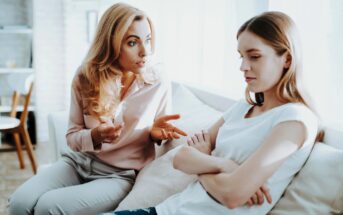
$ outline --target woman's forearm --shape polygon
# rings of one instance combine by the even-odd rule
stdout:
[[[199,175],[198,179],[201,184],[206,191],[214,198],[222,204],[228,206],[224,203],[226,203],[225,194],[224,194],[222,189],[220,177],[226,177],[224,176],[230,173],[218,173],[216,174],[205,174]]]
[[[226,160],[222,158],[220,158],[205,154],[192,147],[184,146],[178,152],[175,156],[173,162],[174,168],[184,172],[188,174],[196,174],[215,173],[232,171],[239,166],[236,163],[230,160]]]

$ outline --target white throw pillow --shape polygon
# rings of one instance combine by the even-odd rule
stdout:
[[[296,215],[311,214],[315,215],[328,214],[337,214],[342,213],[343,209],[343,151],[322,143],[317,143],[314,148],[307,162],[296,177],[293,180],[286,190],[284,195],[269,214],[272,215]]]

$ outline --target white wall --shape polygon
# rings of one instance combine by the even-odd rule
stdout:
[[[171,79],[196,84],[205,88],[209,88],[233,98],[238,99],[244,97],[244,80],[239,68],[239,57],[236,50],[236,31],[243,21],[263,11],[270,10],[280,10],[289,14],[299,26],[304,45],[305,67],[307,84],[314,95],[319,111],[329,124],[336,124],[343,120],[342,102],[339,96],[343,93],[340,86],[343,81],[343,73],[339,70],[343,69],[342,52],[343,44],[340,39],[343,29],[343,1],[335,0],[306,0],[302,1],[292,0],[215,0],[176,0],[170,1],[148,0],[126,0],[126,2],[146,11],[155,24],[157,36],[156,58],[165,64],[166,71]],[[99,17],[111,5],[120,1],[114,0],[49,0],[34,0],[34,40],[35,60],[37,73],[37,109],[38,141],[44,141],[48,139],[46,118],[47,114],[54,111],[67,109],[69,102],[70,87],[72,78],[77,68],[81,63],[89,47],[87,40],[86,12],[90,10],[99,10]],[[304,8],[315,12],[304,14]]]
[[[54,111],[65,109],[66,103],[65,97],[66,93],[66,80],[65,61],[64,20],[63,4],[61,0],[34,0],[33,5],[33,12],[34,32],[33,39],[34,57],[36,81],[35,87],[36,93],[36,110],[37,136],[38,142],[47,141],[48,137],[47,114]]]

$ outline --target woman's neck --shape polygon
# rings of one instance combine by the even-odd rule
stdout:
[[[271,90],[269,91],[263,92],[264,96],[264,101],[262,105],[258,107],[259,111],[260,112],[264,112],[269,110],[275,107],[276,107],[281,105],[285,103],[283,103],[277,99],[275,92],[275,90]]]
[[[128,90],[134,81],[136,77],[136,75],[132,72],[123,72],[122,78],[121,81],[122,86],[120,96],[120,100],[124,100],[123,99],[127,93]]]
[[[135,75],[133,72],[128,71],[126,72],[121,73],[123,74],[121,80],[122,86],[125,87],[127,87],[125,86],[132,82],[132,79],[134,79]]]

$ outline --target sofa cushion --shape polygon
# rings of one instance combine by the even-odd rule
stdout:
[[[307,162],[300,172],[293,180],[286,190],[283,197],[279,201],[270,213],[272,215],[315,214],[323,214],[342,213],[343,209],[343,151],[321,143],[316,143],[314,148]]]
[[[324,140],[325,144],[327,144],[336,148],[343,150],[343,131],[341,130],[336,129],[333,127],[329,127],[325,128],[325,133]]]
[[[66,138],[66,134],[68,126],[68,112],[66,111],[61,111],[57,112],[51,113],[48,116],[49,137],[49,141],[55,148],[55,158],[53,159],[57,160],[60,157],[62,153],[71,151],[67,144]]]

